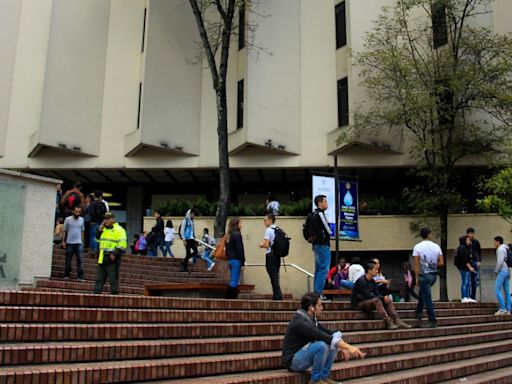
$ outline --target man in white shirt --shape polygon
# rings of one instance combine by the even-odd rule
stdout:
[[[437,244],[432,241],[432,233],[430,229],[426,228],[422,228],[420,232],[423,241],[415,245],[413,250],[414,266],[416,277],[416,284],[420,287],[418,304],[416,310],[416,318],[421,320],[423,309],[425,305],[429,321],[422,327],[429,328],[436,328],[437,324],[434,307],[431,294],[431,288],[436,282],[438,271],[438,267],[444,266],[444,260],[441,248]]]
[[[266,269],[271,282],[273,293],[273,300],[282,300],[282,294],[279,281],[279,271],[281,262],[280,257],[273,254],[272,247],[275,237],[275,215],[271,213],[267,213],[264,218],[264,224],[266,228],[263,241],[259,244],[260,248],[264,248],[266,253]]]

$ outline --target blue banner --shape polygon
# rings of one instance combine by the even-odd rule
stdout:
[[[340,180],[339,185],[340,218],[340,239],[347,240],[359,240],[358,215],[358,182],[352,181]]]

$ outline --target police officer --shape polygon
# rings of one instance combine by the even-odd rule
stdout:
[[[115,220],[115,215],[111,212],[107,212],[104,216],[104,220],[96,233],[96,239],[99,244],[99,251],[97,277],[94,289],[94,293],[101,293],[104,285],[108,277],[112,294],[118,294],[119,290],[119,270],[121,259],[121,255],[124,253],[127,246],[127,238],[125,229],[118,224]]]

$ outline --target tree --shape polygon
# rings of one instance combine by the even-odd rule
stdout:
[[[219,168],[219,199],[214,224],[214,232],[216,239],[224,235],[227,217],[229,213],[230,193],[230,183],[228,141],[228,116],[226,86],[230,44],[233,33],[235,10],[245,8],[245,0],[189,0],[197,25],[202,45],[202,50],[212,76],[213,87],[216,97]]]
[[[377,134],[387,130],[398,137],[403,137],[409,153],[417,164],[416,175],[422,180],[421,184],[404,192],[417,214],[437,214],[440,222],[441,247],[445,256],[447,248],[447,218],[451,206],[460,206],[461,194],[458,188],[457,166],[471,156],[481,162],[484,156],[491,156],[501,150],[500,145],[509,138],[512,121],[512,96],[510,84],[512,77],[512,39],[508,36],[495,34],[489,27],[482,26],[483,15],[490,13],[491,0],[396,0],[392,6],[384,7],[372,30],[366,34],[363,52],[356,54],[355,63],[360,72],[361,82],[371,101],[368,105],[360,106],[354,114],[354,125],[350,135],[367,129]],[[447,302],[446,268],[440,270],[440,298]]]
[[[492,177],[481,182],[479,186],[481,191],[483,191],[486,195],[482,198],[477,200],[477,206],[481,209],[487,212],[496,212],[505,220],[512,224],[512,168],[508,167],[501,170]]]

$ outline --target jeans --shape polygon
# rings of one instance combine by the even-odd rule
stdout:
[[[474,273],[470,273],[471,287],[471,292],[470,296],[472,299],[476,299],[476,296],[477,288],[479,284],[479,271],[475,265],[475,268],[476,272]]]
[[[90,236],[89,245],[90,249],[97,251],[99,250],[99,245],[95,238],[97,230],[98,230],[100,224],[98,223],[92,223],[91,221],[89,230],[90,232]]]
[[[497,275],[495,289],[499,305],[501,310],[506,311],[504,310],[511,311],[511,307],[510,284],[510,272],[507,268],[507,270],[501,270]],[[502,288],[505,294],[505,298],[503,297]]]
[[[301,372],[305,371],[312,366],[311,381],[315,382],[329,377],[332,365],[338,353],[338,349],[332,350],[330,348],[324,341],[316,341],[308,344],[296,352],[293,358],[290,370],[296,372]]]
[[[163,236],[157,235],[156,234],[154,243],[152,244],[151,251],[151,256],[157,256],[158,252],[158,249],[160,249],[163,255],[165,250],[164,247],[164,240]]]
[[[470,276],[471,272],[469,270],[465,270],[459,269],[459,271],[461,275],[461,299],[470,297],[471,289],[470,280]]]
[[[207,263],[209,269],[212,266],[213,262],[211,259],[210,255],[212,251],[210,248],[206,248],[202,256],[201,255],[201,259],[205,260]]]
[[[73,254],[77,255],[76,256],[77,264],[77,278],[82,280],[84,276],[83,265],[83,248],[82,244],[72,244],[66,243],[66,260],[65,273],[65,277],[69,277],[72,269],[71,265]]]
[[[266,253],[266,270],[269,276],[271,282],[273,294],[273,300],[282,300],[282,294],[279,281],[279,271],[281,262],[280,257],[276,256],[271,253]]]
[[[241,269],[241,261],[237,259],[230,259],[228,260],[230,272],[230,277],[229,286],[233,288],[237,288],[239,284],[240,275]]]
[[[425,305],[429,320],[429,321],[435,323],[436,321],[435,315],[434,306],[432,301],[431,288],[435,283],[438,275],[431,273],[419,275],[419,298],[416,310],[416,316],[421,315],[421,314]]]
[[[336,289],[340,289],[345,288],[343,289],[348,289],[352,290],[355,283],[349,280],[342,279],[336,280],[335,278],[334,285]]]
[[[168,253],[170,257],[174,257],[174,255],[171,250],[171,246],[173,242],[171,241],[165,241],[164,244],[163,256],[166,257],[167,253]]]
[[[331,260],[330,247],[329,245],[313,245],[313,250],[315,258],[314,288],[314,292],[318,294],[322,294],[328,272],[330,265]]]

